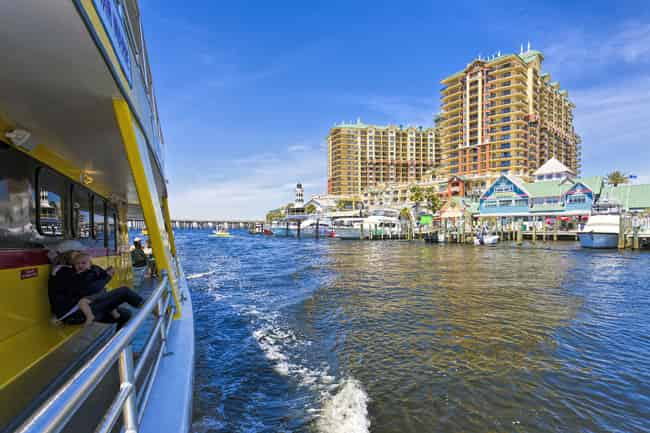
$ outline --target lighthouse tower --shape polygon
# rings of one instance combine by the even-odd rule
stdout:
[[[303,187],[301,183],[297,183],[295,190],[295,195],[294,208],[302,208],[304,205],[304,191]]]

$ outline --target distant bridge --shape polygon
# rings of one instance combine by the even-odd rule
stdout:
[[[213,229],[217,227],[222,227],[230,229],[235,228],[243,228],[247,229],[254,228],[255,224],[263,223],[263,220],[226,219],[216,220],[181,219],[180,220],[172,219],[172,227],[175,229]],[[144,229],[147,227],[143,219],[128,219],[128,225],[129,229]]]

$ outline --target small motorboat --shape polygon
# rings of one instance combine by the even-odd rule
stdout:
[[[213,230],[209,237],[228,238],[232,237],[232,234],[228,232],[228,231],[222,228],[218,228],[220,229]]]
[[[618,245],[620,215],[614,214],[604,215],[592,215],[583,229],[578,234],[581,247],[599,249],[616,248]]]
[[[249,229],[249,234],[254,235],[260,235],[265,234],[264,231],[263,224],[257,223],[256,223],[254,229],[253,227],[250,231]]]
[[[494,234],[488,234],[486,235],[475,236],[474,239],[474,245],[495,245],[497,244],[499,240],[499,236]]]

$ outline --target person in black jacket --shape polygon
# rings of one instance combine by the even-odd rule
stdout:
[[[60,321],[69,324],[88,324],[94,321],[109,323],[118,323],[118,330],[127,322],[131,315],[128,309],[120,308],[120,304],[127,303],[136,308],[140,307],[144,301],[137,293],[126,287],[122,287],[107,292],[105,286],[111,279],[114,272],[112,268],[104,269],[92,264],[90,256],[86,253],[77,253],[71,259],[72,267],[64,266],[56,270],[50,278],[49,287],[50,298],[53,312]]]

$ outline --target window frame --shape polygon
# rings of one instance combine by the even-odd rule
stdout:
[[[95,240],[94,236],[94,198],[95,194],[89,189],[80,184],[74,182],[70,182],[69,193],[69,221],[70,229],[69,233],[72,239],[82,241]],[[75,189],[76,188],[83,192],[87,193],[89,200],[89,222],[88,222],[90,230],[88,238],[83,238],[75,231],[74,214],[73,210]]]
[[[99,200],[103,206],[103,211],[102,213],[104,229],[103,231],[104,235],[103,243],[103,247],[107,249],[107,244],[108,244],[106,235],[107,233],[107,218],[108,204],[106,200],[101,196],[97,194],[92,193],[92,199],[91,201],[92,205],[92,215],[91,238],[97,242],[97,234],[95,216],[97,213],[95,208],[96,204],[96,200]]]
[[[34,192],[35,208],[35,221],[36,229],[39,235],[51,238],[59,238],[66,239],[70,232],[71,227],[68,227],[68,204],[65,200],[68,188],[68,179],[64,176],[52,169],[46,166],[37,166],[35,172]],[[63,190],[59,197],[63,200],[62,213],[62,220],[63,228],[62,235],[48,234],[43,231],[41,225],[41,207],[40,190],[43,173],[49,174],[61,178],[63,185]]]

